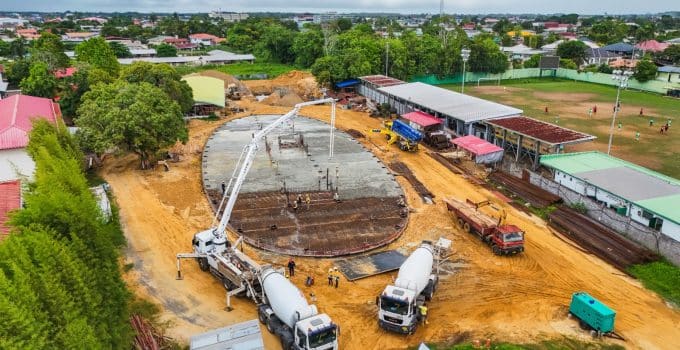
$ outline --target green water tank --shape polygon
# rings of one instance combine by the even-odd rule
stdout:
[[[573,294],[569,310],[570,312],[595,330],[604,333],[612,332],[614,329],[614,324],[616,312],[588,294],[584,292],[578,292]]]

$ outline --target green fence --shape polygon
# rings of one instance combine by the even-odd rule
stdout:
[[[541,76],[541,70],[537,68],[529,68],[525,69],[512,69],[500,74],[479,73],[469,72],[465,74],[465,80],[466,84],[476,84],[486,82],[501,80],[518,79],[537,78]],[[581,72],[574,70],[559,68],[554,77],[565,79],[586,82],[615,86],[616,82],[610,74],[585,72]],[[628,85],[629,89],[633,89],[664,94],[670,89],[680,89],[680,84],[676,82],[671,83],[657,80],[641,83],[634,79],[630,79]],[[417,76],[410,80],[413,82],[421,82],[433,85],[450,84],[460,84],[462,81],[462,74],[452,75],[453,76],[439,77],[435,75]],[[543,70],[543,76],[551,75],[552,71]]]

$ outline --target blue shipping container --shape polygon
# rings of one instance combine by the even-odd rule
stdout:
[[[392,131],[393,131],[402,137],[412,142],[418,142],[422,140],[422,134],[417,130],[413,128],[409,125],[400,120],[394,120],[392,124]]]
[[[570,312],[595,330],[604,333],[612,332],[614,329],[614,324],[616,312],[588,294],[584,292],[578,292],[573,294],[569,310]]]

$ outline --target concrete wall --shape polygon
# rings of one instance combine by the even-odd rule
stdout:
[[[18,149],[0,150],[0,181],[4,181],[16,179],[22,177],[32,178],[35,168],[35,164],[24,148]]]
[[[668,225],[668,230],[672,233],[659,232],[637,222],[630,217],[617,214],[613,209],[609,209],[606,204],[600,203],[580,193],[574,191],[559,183],[546,178],[536,173],[530,172],[530,182],[544,189],[561,197],[566,204],[583,203],[587,209],[587,215],[618,232],[623,236],[632,240],[662,255],[675,264],[680,266],[680,235],[676,234],[680,232],[680,227],[670,222],[664,222],[663,226]],[[637,213],[637,209],[631,208],[630,213]]]

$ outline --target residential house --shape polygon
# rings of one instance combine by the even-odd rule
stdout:
[[[16,32],[17,36],[24,38],[24,39],[29,41],[37,39],[41,36],[40,35],[37,30],[37,29],[33,28],[29,28],[27,29],[16,29]]]
[[[642,51],[644,56],[645,51],[646,52],[656,53],[659,52],[664,51],[671,44],[665,43],[661,43],[655,40],[646,40],[648,41],[643,41],[635,45],[635,48]]]
[[[613,52],[621,55],[624,56],[630,57],[635,49],[633,45],[627,43],[621,42],[613,44],[612,44],[602,47],[605,51]]]
[[[535,55],[542,55],[548,52],[544,50],[533,49],[529,47],[522,44],[519,44],[511,47],[501,47],[501,51],[502,51],[512,59],[515,60],[520,60],[523,62],[527,60],[531,57]]]
[[[189,37],[190,42],[193,44],[205,46],[212,46],[217,45],[227,39],[217,37],[217,36],[205,33],[197,33],[195,34],[190,34]]]
[[[155,45],[153,46],[159,45],[163,43],[166,43],[165,39],[174,39],[174,37],[170,36],[157,36],[149,39],[148,42],[149,45]]]
[[[20,209],[22,205],[21,196],[21,184],[20,180],[16,179],[15,180],[5,181],[0,181],[0,240],[4,239],[9,234],[9,227],[5,226],[8,219],[9,212]]]
[[[62,35],[62,41],[75,42],[82,42],[94,37],[98,35],[97,34],[93,32],[69,32]]]
[[[680,84],[680,67],[672,66],[664,66],[658,68],[658,74],[656,78],[658,80],[670,83],[675,83]]]
[[[5,82],[3,77],[4,71],[4,67],[1,63],[0,66],[0,99],[4,98],[6,94],[8,86],[8,82]]]
[[[588,48],[586,52],[586,64],[591,65],[609,65],[613,61],[618,59],[622,59],[622,56],[618,54],[613,52],[607,51],[601,48]]]
[[[170,37],[172,38],[165,38],[164,43],[175,46],[176,48],[181,50],[188,49],[194,49],[198,47],[198,44],[191,43],[188,38],[174,38]]]
[[[13,95],[0,101],[0,181],[14,180],[25,176],[31,178],[35,168],[35,164],[25,149],[28,144],[28,135],[32,128],[32,120],[41,118],[57,124],[61,117],[61,112],[58,104],[49,99],[25,95]]]

